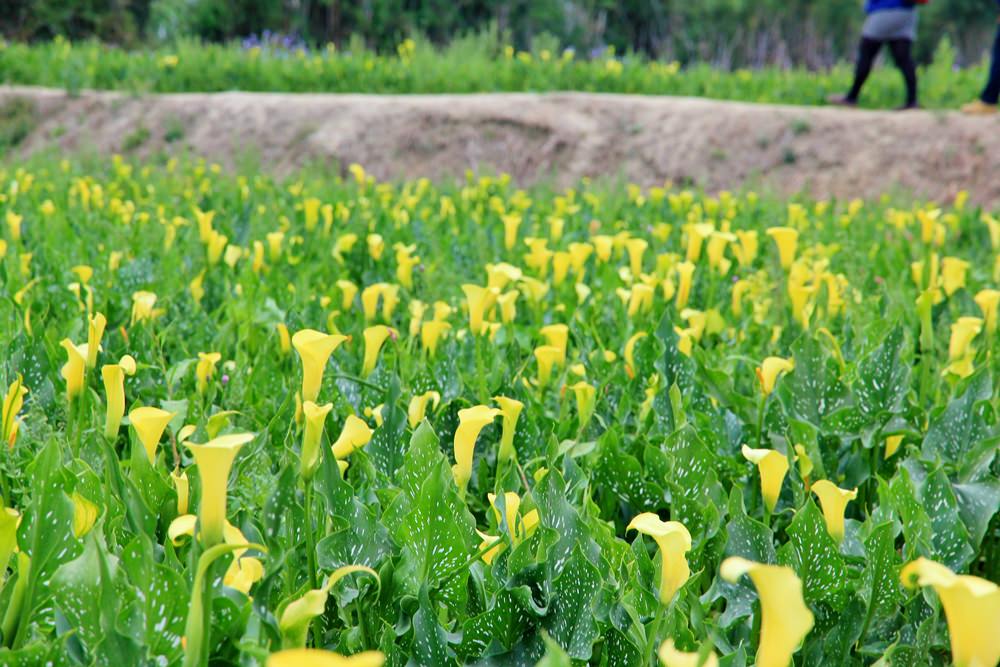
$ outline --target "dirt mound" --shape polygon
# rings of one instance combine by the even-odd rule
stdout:
[[[229,165],[249,155],[258,157],[263,167],[285,173],[306,163],[322,162],[340,170],[355,161],[383,179],[462,177],[467,169],[488,173],[509,172],[522,185],[549,179],[563,186],[584,177],[624,178],[637,183],[689,182],[715,191],[751,184],[785,194],[805,191],[819,197],[873,198],[889,191],[943,200],[966,188],[977,203],[1000,204],[1000,118],[967,118],[955,113],[917,112],[877,112],[719,102],[700,99],[563,93],[420,96],[318,95],[238,93],[143,96],[90,92],[71,98],[61,91],[30,88],[0,88],[0,106],[22,97],[34,106],[34,125],[12,152],[18,158],[54,147],[62,153],[77,151],[121,152],[139,155],[186,150]]]

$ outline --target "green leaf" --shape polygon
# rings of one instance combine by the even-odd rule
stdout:
[[[177,661],[183,652],[182,639],[190,597],[187,584],[181,574],[154,560],[153,547],[146,536],[139,536],[126,546],[122,555],[122,565],[133,586],[142,592],[133,608],[139,624],[138,633],[132,636],[145,646],[149,656],[163,656],[169,661]]]
[[[850,583],[843,558],[840,554],[836,543],[827,531],[822,514],[810,498],[796,514],[786,530],[789,540],[782,550],[786,557],[785,562],[795,568],[803,584],[804,597],[808,605],[823,602],[838,610],[846,604],[845,589]]]
[[[599,635],[594,618],[593,601],[603,578],[598,570],[583,554],[581,550],[575,549],[563,567],[558,570],[559,574],[552,583],[549,608],[545,618],[544,626],[558,644],[563,647],[571,658],[582,660],[590,660],[593,644]]]
[[[865,540],[866,565],[863,571],[861,590],[867,604],[866,629],[870,629],[874,623],[895,615],[904,598],[899,576],[901,561],[895,549],[893,529],[893,524],[887,522],[876,526]]]
[[[542,636],[545,647],[545,653],[542,659],[536,663],[536,667],[572,667],[572,661],[570,657],[557,641],[552,638],[548,633],[543,632]]]
[[[777,393],[789,416],[817,427],[819,427],[830,413],[844,405],[848,395],[847,390],[839,378],[836,364],[817,341],[808,335],[803,335],[792,344],[791,349],[795,364],[795,372],[788,375],[778,384]]]
[[[987,466],[996,454],[996,447],[979,447],[987,440],[995,440],[996,432],[985,420],[985,411],[991,410],[986,402],[992,397],[992,385],[989,373],[984,372],[975,376],[961,395],[952,399],[942,412],[932,416],[922,447],[922,453],[925,458],[932,460],[939,458],[960,470],[963,480],[970,480]]]
[[[885,337],[879,346],[863,358],[857,365],[857,378],[852,387],[856,404],[861,413],[870,421],[885,419],[887,414],[900,413],[909,386],[910,366],[901,360],[904,341],[903,329],[897,325]]]

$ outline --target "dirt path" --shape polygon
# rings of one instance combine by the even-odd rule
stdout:
[[[737,188],[747,183],[786,194],[805,191],[821,197],[876,197],[885,192],[913,193],[922,198],[945,199],[966,188],[979,203],[1000,204],[1000,118],[967,118],[954,113],[856,111],[826,108],[769,106],[685,98],[602,95],[576,93],[421,96],[318,95],[238,93],[143,96],[89,92],[71,99],[61,91],[30,88],[0,88],[0,108],[14,97],[27,98],[34,107],[35,126],[13,152],[18,158],[53,147],[60,151],[112,151],[146,155],[162,151],[189,151],[227,164],[254,155],[263,167],[284,173],[308,162],[323,162],[340,169],[355,161],[383,179],[461,177],[467,169],[489,172],[510,172],[521,185],[548,179],[567,185],[583,177],[622,177],[638,183],[689,182],[714,190]]]

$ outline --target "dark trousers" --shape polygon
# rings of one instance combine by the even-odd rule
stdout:
[[[888,44],[890,52],[897,67],[903,75],[906,86],[906,106],[916,105],[917,99],[917,87],[916,66],[912,56],[912,41],[907,39],[898,39],[885,42],[862,37],[860,45],[853,86],[847,95],[847,99],[851,101],[857,101],[860,92],[871,71],[876,57],[884,43]]]
[[[993,47],[990,71],[988,82],[981,95],[981,100],[988,104],[996,105],[1000,99],[1000,26],[998,26],[997,32]]]

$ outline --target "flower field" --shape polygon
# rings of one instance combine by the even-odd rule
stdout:
[[[751,192],[708,194],[671,187],[614,189],[585,182],[570,190],[519,189],[505,177],[472,178],[456,185],[379,183],[356,164],[342,180],[309,169],[288,180],[228,171],[202,161],[133,163],[119,158],[100,162],[38,161],[0,170],[0,370],[2,409],[0,548],[0,665],[641,665],[688,666],[887,665],[993,667],[1000,661],[1000,472],[996,380],[1000,294],[1000,221],[959,197],[940,203],[778,200]]]
[[[374,53],[360,45],[350,50],[338,50],[331,45],[323,49],[277,48],[267,45],[221,45],[182,41],[170,47],[130,51],[92,42],[74,43],[61,39],[36,44],[0,43],[0,83],[63,88],[72,93],[87,88],[131,91],[135,93],[206,92],[234,90],[301,93],[447,93],[575,91],[653,95],[676,95],[764,103],[824,105],[828,95],[842,93],[849,89],[854,68],[849,62],[825,71],[773,67],[724,71],[703,63],[682,68],[679,63],[654,61],[609,50],[592,54],[576,54],[570,50],[529,52],[497,47],[485,39],[468,38],[440,50],[422,41],[404,40],[393,54]],[[955,53],[945,42],[935,55],[934,62],[921,70],[921,103],[928,108],[953,109],[978,95],[987,69],[981,65],[957,69]],[[889,68],[877,68],[861,99],[863,106],[892,109],[901,102],[903,91],[899,73]]]

